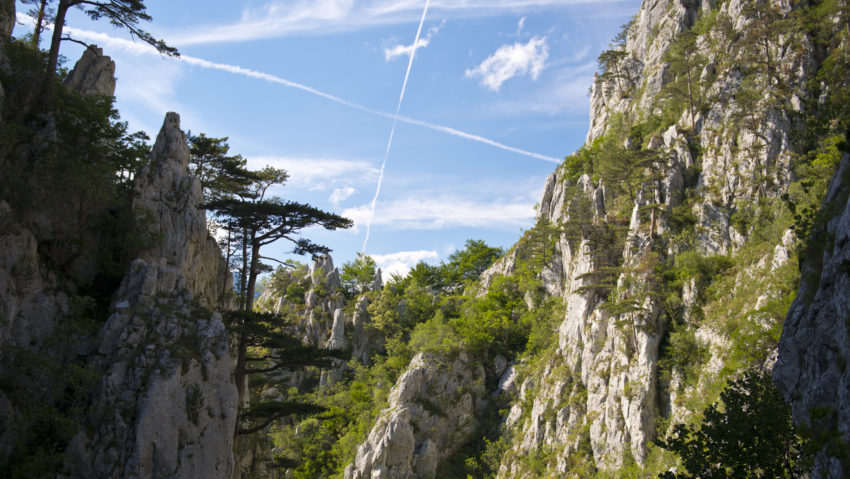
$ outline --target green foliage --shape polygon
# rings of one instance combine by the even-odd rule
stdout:
[[[703,413],[703,421],[698,427],[681,424],[675,426],[672,435],[658,442],[660,447],[678,454],[686,471],[680,473],[666,472],[658,476],[665,479],[706,477],[719,478],[760,477],[801,477],[809,458],[806,454],[803,440],[793,427],[790,406],[786,404],[774,385],[769,374],[750,371],[738,380],[732,381],[720,395],[720,403],[711,404]]]
[[[433,316],[437,309],[436,300],[432,293],[425,288],[415,283],[406,284],[398,282],[394,282],[389,284],[368,308],[372,321],[373,327],[380,331],[387,337],[398,337],[408,341],[410,333],[416,325],[425,322]]]
[[[485,437],[483,440],[484,445],[483,450],[479,456],[466,458],[465,465],[468,472],[466,479],[490,479],[495,477],[501,464],[501,460],[508,448],[508,442],[504,436],[500,436],[497,440],[491,440]]]
[[[76,361],[67,362],[62,358],[50,353],[35,352],[24,348],[6,348],[0,366],[0,389],[16,408],[16,414],[8,422],[15,440],[7,460],[0,467],[0,476],[12,479],[23,479],[35,477],[51,477],[60,472],[67,444],[84,423],[84,414],[89,398],[99,380],[99,374]],[[61,331],[49,340],[50,344],[48,350],[61,351],[67,340],[66,331]]]
[[[659,362],[659,370],[664,374],[668,374],[675,368],[687,378],[694,379],[700,368],[710,357],[708,348],[697,340],[694,329],[685,324],[677,323],[672,323],[665,342],[662,344]]]
[[[358,252],[356,259],[346,263],[342,267],[340,273],[340,280],[341,286],[346,297],[351,298],[368,291],[371,289],[377,270],[377,265],[373,258],[361,252]]]
[[[204,196],[207,201],[220,199],[246,192],[252,182],[258,179],[255,174],[246,168],[247,162],[241,155],[228,155],[229,151],[228,138],[217,138],[207,137],[203,132],[196,137],[190,131],[187,135],[190,151],[190,159],[189,166],[190,172],[200,180],[204,192]]]
[[[507,276],[499,276],[493,280],[485,296],[468,302],[463,309],[463,313],[452,321],[452,324],[471,352],[482,355],[491,350],[500,353],[516,352],[524,347],[527,340],[526,326],[517,321],[527,309],[517,279]]]
[[[452,291],[460,287],[465,283],[477,280],[482,273],[504,254],[504,249],[489,246],[482,240],[467,239],[463,249],[455,251],[448,257],[448,261],[442,264],[440,268],[442,289]]]
[[[463,343],[461,337],[442,315],[442,312],[438,311],[436,315],[427,321],[416,326],[411,335],[409,346],[411,350],[419,352],[434,353],[442,354],[451,356],[463,349]]]
[[[695,123],[695,116],[702,103],[702,91],[700,75],[707,61],[703,55],[699,54],[696,45],[698,34],[697,30],[691,29],[678,36],[666,53],[664,58],[669,64],[669,73],[672,77],[671,81],[664,85],[660,96],[670,102],[665,108],[681,111],[679,104],[686,104],[690,119],[692,133],[696,132]]]

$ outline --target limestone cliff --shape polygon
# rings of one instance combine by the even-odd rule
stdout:
[[[99,344],[90,363],[104,375],[91,407],[89,430],[79,433],[70,444],[66,468],[72,477],[229,477],[233,466],[231,449],[237,402],[236,388],[231,379],[232,365],[225,328],[214,309],[228,308],[231,297],[231,276],[216,244],[207,231],[205,212],[197,207],[204,201],[199,181],[188,173],[189,150],[176,113],[169,113],[153,147],[150,164],[137,174],[133,208],[142,227],[155,235],[158,245],[142,252],[132,265],[113,301],[113,312],[101,332]]]
[[[804,29],[789,28],[796,12],[789,2],[647,0],[607,56],[608,62],[592,84],[587,144],[547,179],[538,212],[538,230],[551,235],[551,252],[535,274],[547,296],[560,298],[565,311],[549,348],[517,366],[519,385],[500,435],[504,445],[497,477],[587,477],[597,474],[659,473],[677,464],[652,444],[654,438],[668,433],[673,424],[691,419],[714,400],[725,383],[745,369],[773,367],[779,335],[799,278],[794,251],[799,245],[786,204],[799,193],[798,166],[810,146],[804,146],[805,115],[820,107],[809,91],[824,55]],[[824,258],[821,290],[802,291],[808,302],[795,301],[779,354],[778,379],[795,405],[795,418],[804,422],[812,407],[826,408],[846,439],[845,378],[841,364],[845,298],[840,294],[845,261],[841,216],[829,224],[831,242]],[[415,470],[416,454],[390,447],[395,433],[388,425],[404,407],[398,403],[381,415],[347,476],[366,477],[371,456],[394,466],[372,471],[373,477],[433,477]],[[481,297],[499,276],[515,275],[534,247],[531,240],[523,240],[481,277]],[[604,162],[606,153],[621,165],[631,158],[650,159],[637,168],[644,175],[633,185],[625,168],[614,176],[582,159]],[[832,470],[817,477],[840,477],[840,467],[823,456],[818,466]],[[828,201],[847,203],[838,186],[831,187]],[[435,408],[449,407],[449,395],[434,395]],[[422,444],[446,432],[439,428],[416,439]],[[417,416],[392,423],[407,437],[399,424],[418,421]],[[802,353],[810,341],[824,346]],[[404,375],[395,386],[403,388]]]
[[[94,95],[113,96],[116,87],[115,70],[115,63],[108,57],[103,55],[103,50],[94,45],[90,45],[85,51],[65,80],[67,86],[85,95]]]
[[[95,135],[111,126],[108,119],[96,117],[109,103],[115,87],[114,63],[95,47],[89,48],[68,77],[65,87],[54,85],[65,109],[36,111],[39,106],[26,102],[37,94],[38,63],[6,63],[1,49],[15,47],[19,56],[30,54],[24,45],[7,43],[15,4],[4,0],[0,6],[0,63],[4,83],[14,95],[0,98],[5,130],[0,161],[5,173],[0,204],[0,476],[22,477],[228,477],[233,468],[231,441],[235,426],[236,397],[227,332],[217,311],[231,307],[231,277],[215,241],[208,234],[200,184],[188,171],[189,151],[176,114],[168,114],[149,158],[137,160],[146,165],[130,182],[92,143],[115,146]],[[93,123],[78,120],[83,111]],[[89,189],[76,188],[78,179]]]
[[[465,353],[454,359],[434,357],[426,354],[418,354],[411,362],[407,370],[398,380],[390,394],[388,407],[381,412],[366,441],[358,447],[356,461],[345,470],[345,479],[386,478],[435,478],[440,465],[468,441],[484,408],[485,389],[484,384],[484,368],[479,364],[474,364]]]

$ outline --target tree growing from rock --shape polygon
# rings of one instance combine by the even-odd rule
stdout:
[[[342,288],[347,297],[352,298],[371,289],[377,270],[377,265],[373,258],[359,251],[355,260],[344,264],[341,269],[340,274],[340,280]]]
[[[673,80],[664,86],[663,94],[672,100],[685,101],[687,102],[692,134],[696,132],[695,123],[695,114],[701,94],[699,75],[705,63],[705,57],[698,53],[696,42],[698,37],[692,29],[681,35],[671,46],[664,59],[669,63],[669,73],[673,76]]]
[[[283,170],[267,167],[259,171],[243,171],[248,176],[236,182],[237,190],[209,200],[205,205],[228,231],[234,232],[241,249],[239,276],[239,312],[228,315],[231,331],[236,334],[237,361],[234,375],[240,399],[247,393],[247,379],[249,375],[262,375],[280,370],[311,366],[329,367],[331,358],[338,357],[340,353],[303,345],[298,339],[283,331],[279,321],[274,321],[274,316],[257,314],[252,310],[258,275],[271,269],[263,260],[283,263],[276,259],[262,255],[262,248],[283,239],[294,244],[293,253],[315,255],[330,252],[327,247],[316,244],[301,236],[301,230],[317,225],[329,230],[352,227],[352,221],[335,214],[321,210],[307,204],[283,200],[269,194],[272,188],[283,184],[289,175]],[[242,413],[242,419],[252,424],[244,427],[237,426],[236,434],[248,434],[259,431],[276,419],[290,415],[314,413],[318,410],[308,404],[280,401],[260,401]],[[220,161],[227,152],[221,148],[212,148],[215,153],[206,160],[196,159],[196,171],[203,168],[198,160],[214,171],[222,171],[230,161]],[[217,141],[207,143],[215,146]]]
[[[176,49],[167,45],[163,40],[154,38],[151,34],[137,26],[142,21],[148,21],[152,19],[147,12],[145,4],[142,0],[59,0],[53,16],[53,33],[49,50],[46,77],[51,80],[56,69],[61,42],[65,40],[74,40],[69,36],[63,34],[66,16],[69,10],[75,7],[81,9],[93,20],[107,19],[114,27],[127,29],[133,39],[137,38],[157,49],[160,53],[172,56],[180,55]],[[47,11],[49,5],[42,3],[39,7],[41,11]]]

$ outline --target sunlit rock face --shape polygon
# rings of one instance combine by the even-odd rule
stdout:
[[[465,353],[453,360],[420,353],[413,358],[407,370],[398,380],[390,393],[388,406],[379,415],[366,441],[359,446],[355,462],[345,470],[345,479],[388,478],[436,478],[438,465],[465,443],[474,432],[484,393],[484,368],[471,362]]]
[[[115,64],[110,57],[103,55],[103,50],[92,44],[85,50],[83,55],[65,80],[66,86],[86,95],[113,96],[116,89]]]
[[[232,380],[232,364],[226,330],[216,309],[228,309],[231,298],[231,277],[214,239],[207,233],[205,212],[197,207],[204,201],[199,181],[188,173],[189,151],[176,114],[168,113],[153,150],[150,164],[136,176],[133,208],[142,230],[148,232],[154,243],[133,262],[113,300],[112,314],[104,327],[91,366],[104,372],[92,406],[91,426],[73,438],[67,454],[65,470],[73,472],[67,477],[229,477],[234,465],[231,450],[236,417],[237,393]]]

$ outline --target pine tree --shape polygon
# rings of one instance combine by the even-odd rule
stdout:
[[[34,48],[39,48],[41,33],[43,32],[45,23],[53,22],[53,16],[55,12],[48,6],[48,0],[21,0],[24,5],[33,5],[33,7],[26,13],[36,21],[31,39],[31,43]]]
[[[313,226],[320,226],[329,230],[351,227],[353,223],[347,219],[303,203],[284,201],[279,198],[269,196],[270,189],[284,183],[289,175],[283,170],[267,167],[260,171],[250,172],[252,181],[248,187],[232,195],[210,200],[206,205],[227,229],[236,233],[241,249],[241,265],[239,277],[240,309],[243,313],[233,327],[237,335],[237,362],[234,373],[239,396],[243,398],[246,391],[246,379],[249,374],[263,372],[252,369],[249,365],[253,360],[248,353],[254,337],[264,337],[251,329],[263,324],[253,314],[253,301],[258,277],[261,273],[272,269],[263,260],[284,263],[273,258],[262,255],[262,248],[280,240],[287,240],[294,244],[293,253],[315,255],[330,252],[327,247],[316,244],[300,235],[303,229]],[[275,341],[277,336],[269,335],[264,340]]]
[[[163,40],[157,39],[147,32],[138,27],[139,21],[150,21],[151,17],[147,13],[143,0],[59,0],[53,18],[53,33],[48,56],[48,62],[46,72],[46,82],[52,81],[57,65],[60,45],[63,40],[73,40],[69,35],[62,36],[67,12],[74,6],[82,10],[93,20],[107,19],[114,26],[127,29],[133,38],[137,38],[157,49],[161,53],[172,56],[179,55],[176,49],[167,45]]]
[[[698,34],[690,30],[681,35],[668,51],[665,59],[669,64],[669,72],[674,79],[664,86],[663,94],[674,101],[687,101],[692,134],[696,131],[695,124],[695,113],[701,94],[699,75],[706,62],[706,58],[698,53],[696,42]]]

